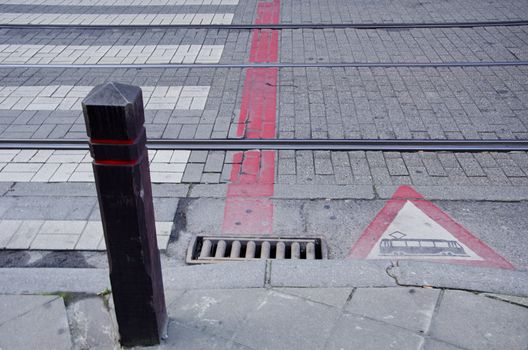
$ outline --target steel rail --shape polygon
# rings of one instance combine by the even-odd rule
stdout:
[[[414,22],[398,23],[293,23],[271,24],[201,24],[197,25],[193,24],[156,24],[150,25],[140,24],[136,25],[132,24],[122,25],[104,25],[96,24],[92,25],[74,24],[7,24],[9,23],[0,24],[0,28],[25,29],[128,29],[200,29],[223,30],[242,30],[265,29],[281,30],[284,29],[326,29],[330,28],[375,29],[402,29],[425,28],[463,28],[486,27],[509,26],[524,26],[528,25],[528,20],[508,20],[506,21],[475,21],[453,22]]]
[[[243,151],[255,149],[266,150],[319,150],[342,151],[401,151],[405,152],[428,151],[475,152],[497,152],[528,151],[528,140],[426,140],[422,139],[418,140],[358,139],[152,139],[147,142],[150,149],[163,150],[231,150]],[[0,144],[0,149],[50,149],[73,150],[88,150],[88,140],[46,139],[1,139]]]
[[[524,66],[528,65],[528,60],[518,60],[516,61],[470,61],[460,62],[456,61],[448,62],[378,62],[374,63],[368,62],[321,63],[251,63],[231,64],[227,63],[209,64],[103,64],[0,64],[0,68],[9,69],[28,68],[45,69],[123,69],[192,69],[196,68],[217,69],[222,68],[233,69],[256,68],[382,68],[405,67],[409,68],[432,67],[479,67],[502,66]]]

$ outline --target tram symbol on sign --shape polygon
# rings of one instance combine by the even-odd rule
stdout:
[[[395,231],[388,235],[394,238],[390,239],[381,239],[379,245],[380,255],[386,256],[390,255],[419,256],[436,256],[440,255],[445,256],[467,257],[469,256],[461,245],[456,240],[432,239],[404,239],[407,235],[399,231]]]

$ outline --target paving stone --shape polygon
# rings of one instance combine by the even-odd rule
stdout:
[[[134,15],[124,14],[111,14],[113,15],[99,14],[94,15],[86,14],[81,14],[57,13],[53,14],[43,13],[28,13],[14,16],[10,13],[3,13],[0,19],[2,23],[19,24],[71,24],[85,25],[94,24],[107,25],[115,23],[122,25],[132,25],[158,23],[193,24],[230,24],[233,18],[233,13],[198,13],[190,15],[188,14],[172,14],[168,16],[165,14],[152,14],[148,15],[138,14]],[[109,57],[104,63],[121,63],[122,58],[118,57]]]
[[[182,182],[187,183],[196,183],[200,182],[204,165],[203,163],[189,163],[186,167],[182,180]]]
[[[168,328],[168,338],[158,347],[161,349],[186,349],[190,350],[197,349],[217,349],[240,350],[250,350],[254,348],[235,343],[231,340],[220,337],[183,324],[176,322],[170,322]]]
[[[73,346],[74,349],[109,349],[114,348],[118,340],[118,333],[117,328],[113,321],[108,308],[103,300],[103,297],[91,297],[77,300],[67,306],[67,311],[70,327]]]
[[[215,172],[219,173],[222,171],[223,163],[224,165],[225,152],[218,152],[212,151],[208,153],[208,154],[204,169],[205,172]]]
[[[72,346],[67,318],[64,304],[61,298],[53,296],[46,297],[38,296],[2,296],[2,308],[13,309],[19,311],[11,319],[0,324],[0,347],[7,349],[33,349],[37,348],[56,349],[71,349]],[[34,304],[35,308],[27,309],[27,304]],[[3,309],[0,314],[4,314]],[[25,308],[26,312],[22,312]],[[31,300],[34,298],[38,300]]]
[[[40,220],[26,220],[22,221],[16,232],[9,241],[6,245],[6,249],[29,249],[31,243],[38,233],[44,221]]]
[[[431,327],[431,335],[435,337],[464,348],[475,349],[485,348],[490,349],[524,349],[528,341],[528,333],[523,331],[528,327],[528,309],[500,301],[460,291],[446,291],[441,300],[438,312],[434,317]]]

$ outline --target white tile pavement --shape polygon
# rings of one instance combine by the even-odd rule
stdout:
[[[94,86],[51,85],[45,86],[0,86],[0,110],[81,110],[81,103]],[[144,104],[146,109],[158,109],[171,110],[175,109],[184,110],[197,110],[204,109],[210,87],[208,86],[142,86]]]
[[[80,6],[78,5],[87,6],[159,6],[200,5],[237,5],[240,0],[32,0],[31,5],[64,6]],[[26,5],[29,3],[25,0],[0,0],[0,4],[19,5]]]
[[[42,45],[20,44],[2,44],[0,48],[0,64],[165,64],[172,63],[176,64],[187,63],[219,63],[225,45],[90,45]]]
[[[34,25],[38,24],[43,25],[139,25],[190,25],[188,24],[198,25],[202,24],[206,25],[215,24],[220,25],[231,24],[234,13],[188,13],[184,14],[180,13],[166,14],[75,14],[53,13],[20,13],[0,12],[0,24],[21,25]]]
[[[9,150],[0,150],[0,182],[94,182],[91,157],[88,151],[78,150],[28,150],[13,149]],[[155,150],[149,150],[151,179],[152,183],[180,183],[191,151]]]
[[[104,250],[106,249],[103,232],[101,221],[71,220],[0,220],[0,249],[25,250]],[[165,250],[168,244],[173,223],[171,222],[155,222],[158,246],[160,250]]]

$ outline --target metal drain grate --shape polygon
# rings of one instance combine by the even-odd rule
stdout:
[[[323,239],[319,238],[272,238],[246,237],[196,236],[191,242],[187,254],[186,263],[193,264],[211,263],[225,261],[240,261],[266,259],[287,259],[318,260],[327,259],[326,245]]]

